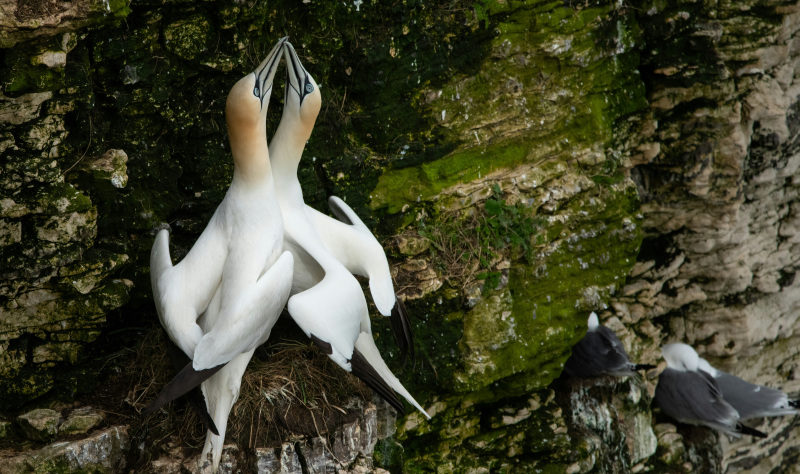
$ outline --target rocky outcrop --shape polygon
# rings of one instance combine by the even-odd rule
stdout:
[[[799,197],[798,95],[796,35],[800,27],[797,5],[786,2],[767,2],[759,5],[761,14],[742,16],[743,4],[652,7],[640,16],[646,30],[642,74],[648,89],[650,131],[639,147],[650,152],[631,157],[630,165],[642,202],[644,240],[638,261],[619,297],[611,302],[622,325],[632,329],[631,339],[644,358],[655,359],[661,342],[685,341],[721,368],[752,381],[798,393],[800,382],[796,368],[800,352],[797,331],[800,314],[800,281],[795,277],[800,259],[797,206]],[[731,443],[724,439],[724,469],[766,471],[779,464],[792,464],[797,457],[785,439],[792,423],[789,419],[763,425],[771,437],[757,444],[746,438]]]
[[[229,474],[246,471],[262,474],[303,474],[330,473],[353,474],[371,472],[388,472],[373,466],[372,457],[376,443],[387,436],[378,423],[378,413],[389,411],[385,408],[379,409],[373,404],[354,401],[362,414],[355,421],[342,425],[332,432],[325,435],[312,437],[298,437],[274,447],[257,447],[248,455],[244,450],[233,444],[224,446],[219,472]],[[180,447],[176,447],[164,456],[151,462],[148,469],[154,472],[186,472],[202,474],[211,473],[211,458],[202,459],[199,454],[185,457]]]
[[[40,449],[24,453],[17,456],[0,458],[0,474],[13,474],[33,472],[95,472],[106,473],[121,472],[126,464],[126,455],[130,447],[128,428],[124,426],[116,426],[93,433],[90,437],[76,441],[63,441],[54,443]]]
[[[390,250],[393,276],[414,320],[420,354],[416,367],[401,369],[385,321],[375,318],[374,334],[392,369],[435,418],[429,422],[414,412],[397,421],[377,413],[378,437],[357,423],[333,438],[292,439],[258,452],[258,464],[285,472],[380,467],[405,472],[544,469],[573,472],[766,470],[798,458],[793,420],[774,420],[761,426],[772,435],[765,442],[719,440],[707,430],[674,426],[648,408],[654,379],[567,381],[557,379],[570,346],[582,336],[588,311],[597,310],[637,360],[656,364],[663,341],[688,341],[717,366],[751,380],[798,392],[798,281],[798,86],[795,79],[800,8],[791,2],[508,2],[367,4],[363,2],[216,2],[55,3],[0,0],[0,262],[0,377],[5,419],[16,419],[17,408],[47,394],[85,393],[98,369],[87,368],[85,355],[100,333],[156,324],[149,293],[148,255],[153,228],[169,221],[176,260],[189,249],[229,185],[231,167],[222,111],[227,90],[278,37],[288,34],[321,87],[325,103],[299,172],[307,202],[321,210],[331,193],[345,198]],[[255,450],[241,446],[226,453],[225,469],[252,469]],[[195,469],[177,445],[153,469]],[[120,312],[110,327],[110,311]]]

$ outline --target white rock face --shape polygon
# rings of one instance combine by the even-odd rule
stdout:
[[[796,368],[800,359],[800,279],[795,277],[800,261],[800,155],[798,151],[798,52],[791,39],[800,29],[800,19],[796,14],[773,6],[783,15],[783,21],[767,25],[766,20],[741,16],[741,12],[696,11],[687,30],[696,38],[706,36],[704,47],[715,54],[714,79],[691,78],[692,58],[676,69],[657,69],[649,80],[650,116],[654,126],[648,149],[658,152],[638,156],[630,163],[643,204],[645,239],[636,268],[612,305],[621,322],[630,330],[622,338],[635,349],[632,355],[647,360],[659,360],[658,346],[666,342],[687,342],[718,367],[753,382],[772,386],[794,394],[800,391],[800,378]],[[787,460],[800,441],[789,429],[789,420],[774,420],[760,426],[770,437],[756,444],[745,438],[731,443],[724,439],[723,469],[765,472]],[[744,33],[762,27],[757,40]],[[751,22],[744,31],[733,24],[737,22]],[[711,24],[720,34],[707,36]],[[686,82],[676,81],[675,73]]]

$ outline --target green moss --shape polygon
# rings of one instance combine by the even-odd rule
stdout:
[[[179,20],[165,26],[164,31],[165,45],[168,50],[185,59],[193,59],[207,50],[210,43],[212,34],[210,20],[203,15],[193,15],[191,17]]]
[[[430,199],[444,189],[455,184],[472,181],[500,169],[509,168],[524,162],[531,151],[522,140],[512,143],[494,145],[487,148],[471,148],[420,166],[388,171],[380,176],[377,187],[370,193],[372,209],[385,208],[386,212],[393,213],[399,212],[405,205]]]

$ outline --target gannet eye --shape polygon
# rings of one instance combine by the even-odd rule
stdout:
[[[306,93],[310,93],[313,92],[314,88],[314,87],[311,83],[307,83],[305,86],[305,89]]]
[[[253,92],[254,96],[259,97],[260,97],[260,90],[258,86],[259,85],[256,85],[253,90]]]

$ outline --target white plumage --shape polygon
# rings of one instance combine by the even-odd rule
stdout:
[[[229,94],[226,106],[226,116],[235,168],[231,186],[200,238],[184,260],[173,268],[169,259],[168,240],[165,229],[158,234],[151,256],[153,287],[160,318],[170,337],[192,360],[191,366],[187,366],[162,392],[157,401],[164,404],[202,382],[208,410],[219,430],[219,437],[209,431],[204,452],[212,451],[213,469],[217,471],[229,413],[238,396],[242,375],[255,349],[266,341],[289,296],[294,263],[291,253],[283,251],[283,229],[281,213],[276,198],[266,138],[266,116],[274,76],[285,42],[284,37],[256,70],[236,83]]]
[[[358,282],[325,245],[315,225],[314,211],[305,205],[300,184],[297,178],[297,169],[302,153],[320,109],[321,99],[318,86],[301,64],[291,44],[287,43],[285,50],[288,74],[283,115],[270,146],[278,200],[284,220],[285,238],[285,249],[292,251],[297,261],[291,296],[288,303],[289,313],[303,331],[317,343],[341,367],[358,375],[398,409],[402,409],[402,405],[392,399],[392,389],[398,392],[423,413],[428,415],[391,373],[375,347],[366,302]]]

